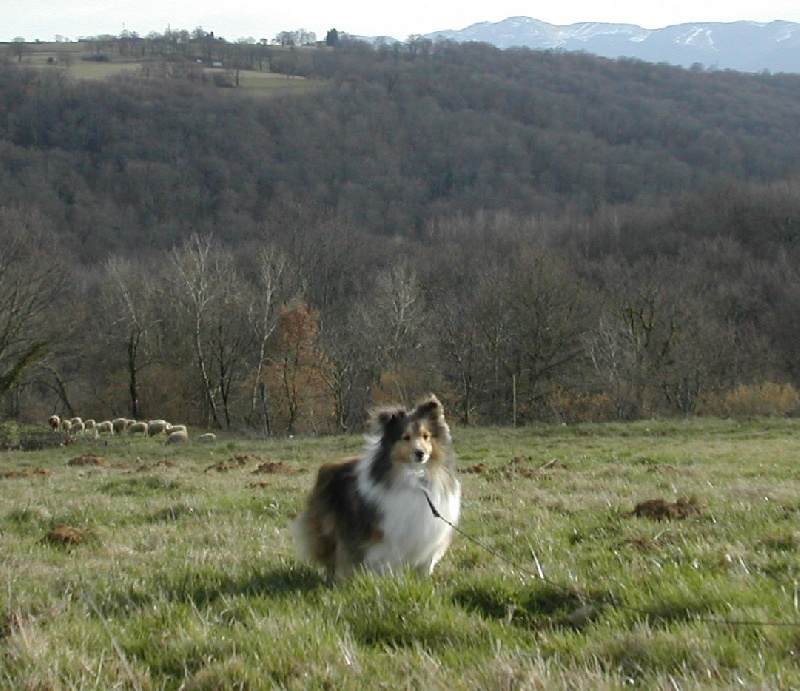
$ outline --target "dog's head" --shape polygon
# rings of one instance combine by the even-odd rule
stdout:
[[[436,396],[431,394],[414,409],[409,411],[401,408],[380,410],[375,416],[376,431],[384,447],[388,449],[393,465],[423,466],[430,461],[442,460],[444,449],[451,443],[450,430],[445,420],[443,406]]]

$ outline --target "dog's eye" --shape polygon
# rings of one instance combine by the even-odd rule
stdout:
[[[404,441],[408,441],[411,439],[411,435],[408,433],[407,433],[403,435],[403,439]]]

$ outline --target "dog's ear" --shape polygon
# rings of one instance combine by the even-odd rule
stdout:
[[[434,394],[430,394],[426,399],[417,406],[416,413],[418,417],[438,421],[444,419],[444,409],[440,401]]]
[[[395,409],[382,409],[376,412],[373,417],[373,423],[376,433],[384,437],[390,429],[401,424],[406,415],[406,411],[400,407]]]
[[[451,442],[450,430],[445,418],[443,405],[435,395],[431,394],[419,404],[416,409],[415,414],[416,418],[427,420],[429,428],[434,437],[446,443]]]

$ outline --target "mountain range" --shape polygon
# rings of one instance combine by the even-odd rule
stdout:
[[[446,30],[427,34],[424,38],[462,42],[478,41],[491,44],[499,48],[526,47],[543,50],[581,51],[610,58],[628,57],[656,63],[665,63],[689,67],[701,65],[711,69],[730,69],[745,72],[800,72],[800,24],[784,21],[764,23],[741,21],[726,23],[684,23],[653,30],[630,24],[588,22],[559,26],[528,17],[511,17],[499,22],[480,22],[459,30]]]

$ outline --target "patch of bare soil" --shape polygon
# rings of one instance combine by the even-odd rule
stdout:
[[[461,472],[467,474],[484,474],[490,471],[489,470],[484,463],[480,463],[461,469],[460,473]]]
[[[237,469],[242,468],[251,463],[258,463],[262,465],[271,463],[264,458],[260,456],[252,454],[235,455],[227,459],[214,464],[208,467],[205,472],[228,472]]]
[[[92,454],[84,454],[70,459],[67,463],[68,466],[104,466],[108,464],[105,459],[99,456]]]
[[[702,514],[702,509],[699,501],[695,496],[688,498],[679,498],[674,502],[669,502],[662,498],[648,500],[638,503],[634,508],[630,515],[660,521],[676,519],[685,519],[690,516]]]
[[[234,462],[241,466],[247,465],[248,463],[255,462],[261,463],[268,460],[261,456],[253,454],[241,454],[239,455],[235,455],[231,457],[230,462]]]
[[[539,468],[530,465],[532,459],[529,457],[518,456],[497,470],[506,478],[519,478],[517,477],[530,478],[539,474]]]
[[[149,461],[144,461],[140,458],[137,458],[135,464],[127,463],[115,463],[114,468],[123,471],[126,475],[130,475],[132,473],[146,473],[157,468],[172,468],[176,463],[170,458],[165,458],[164,460],[153,463]]]
[[[523,477],[528,478],[537,476],[551,469],[563,469],[567,467],[563,462],[556,459],[553,459],[541,465],[531,466],[535,459],[531,456],[516,456],[510,461],[502,466],[495,468],[489,468],[483,463],[479,463],[465,468],[461,470],[462,473],[471,474],[500,474],[507,478]]]
[[[45,536],[45,540],[53,544],[62,545],[74,545],[81,544],[90,539],[91,534],[87,531],[62,524],[54,528]]]
[[[7,470],[0,473],[0,478],[7,479],[25,478],[30,476],[27,471],[15,470]]]
[[[6,479],[29,478],[35,476],[47,476],[52,474],[52,471],[36,467],[32,469],[18,470],[11,470],[0,472],[0,478]]]
[[[272,486],[270,482],[261,480],[263,481],[256,481],[248,483],[248,488],[255,488],[259,489],[268,487]]]
[[[166,459],[156,462],[143,462],[135,466],[136,472],[148,472],[161,467],[171,468],[175,466],[175,461],[172,459]]]
[[[281,461],[276,462],[272,461],[267,461],[260,464],[256,469],[252,471],[252,474],[272,474],[291,475],[302,472],[291,467],[287,464]]]
[[[218,472],[222,473],[231,471],[239,467],[238,464],[231,463],[229,460],[223,460],[211,465],[207,467],[204,472]]]

